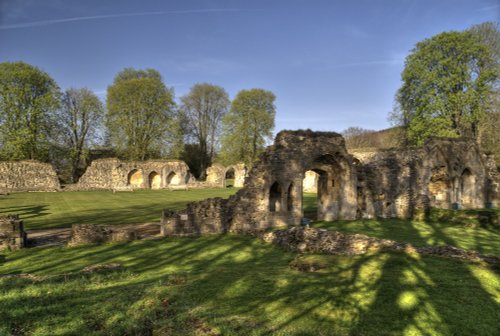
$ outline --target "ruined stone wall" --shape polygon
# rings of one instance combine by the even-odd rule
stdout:
[[[254,231],[300,223],[303,217],[302,204],[302,193],[306,186],[304,180],[307,171],[313,171],[317,176],[318,220],[369,218],[409,218],[419,213],[425,213],[432,207],[449,209],[456,208],[482,208],[489,203],[496,204],[498,196],[498,174],[490,161],[481,154],[476,144],[465,139],[435,138],[428,140],[424,146],[418,149],[392,150],[347,153],[343,138],[337,133],[302,131],[283,131],[278,134],[273,145],[267,148],[250,172],[243,188],[227,200],[213,200],[191,203],[186,211],[175,213],[167,210],[164,215],[164,234],[194,234],[233,231]]]
[[[19,219],[19,215],[9,215],[5,216],[0,216],[0,251],[6,249],[12,250],[21,248],[26,245],[26,234],[23,227],[23,221]]]
[[[94,160],[80,179],[77,184],[71,187],[72,190],[93,190],[100,189],[115,190],[138,189],[149,189],[172,188],[185,186],[191,181],[191,177],[188,166],[182,161],[176,160],[160,160],[138,161],[122,161],[115,158]]]
[[[184,211],[174,212],[169,210],[165,210],[162,215],[161,225],[161,231],[164,236],[177,235],[195,235],[221,233],[228,232],[229,226],[231,209],[227,206],[228,200],[220,198],[212,198],[201,201],[189,203]]]
[[[305,176],[303,180],[303,188],[304,192],[317,193],[317,187],[319,174],[311,170],[305,172]]]
[[[247,169],[244,163],[238,163],[233,165],[226,167],[220,164],[215,164],[209,167],[206,172],[207,174],[206,185],[212,187],[226,187],[226,174],[232,169],[234,177],[234,182],[233,186],[241,188],[244,184],[247,173]]]
[[[0,192],[27,191],[55,191],[60,189],[60,184],[56,172],[51,164],[30,160],[23,161],[0,161]]]

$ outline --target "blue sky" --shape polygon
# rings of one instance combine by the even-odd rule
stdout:
[[[88,87],[103,98],[116,73],[126,67],[158,69],[168,87],[174,87],[177,98],[187,93],[192,85],[198,82],[208,82],[224,87],[232,99],[239,90],[257,87],[270,90],[277,95],[276,130],[305,128],[340,131],[352,125],[370,129],[388,128],[387,114],[393,107],[394,95],[399,86],[405,57],[417,42],[443,31],[460,30],[485,21],[500,21],[500,0],[326,0],[250,1],[186,0],[182,1],[75,0],[0,0],[0,62],[21,60],[39,67],[50,74],[63,89],[71,87]]]

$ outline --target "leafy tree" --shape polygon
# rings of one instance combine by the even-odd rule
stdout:
[[[406,130],[406,136],[411,144],[421,145],[430,135],[441,136],[464,136],[477,139],[479,122],[484,118],[486,111],[486,103],[493,89],[494,84],[499,75],[498,66],[494,66],[494,62],[488,48],[470,31],[463,32],[445,32],[418,43],[407,58],[402,75],[403,84],[396,97],[400,110],[401,115],[394,115],[395,119],[399,119]]]
[[[498,164],[500,167],[500,132],[498,131],[500,128],[500,82],[496,81],[492,91],[485,101],[485,108],[486,114],[479,126],[479,143],[482,149],[489,153],[493,153]],[[472,26],[469,31],[479,39],[490,49],[491,56],[494,61],[490,66],[494,67],[498,67],[500,63],[500,31],[497,23],[490,22],[486,22],[481,24]]]
[[[201,179],[205,177],[205,170],[211,163],[215,156],[223,116],[227,113],[230,103],[227,93],[222,87],[206,83],[198,83],[193,86],[188,94],[181,98],[182,104],[181,109],[185,117],[188,136],[193,138],[198,147],[200,155],[199,168]]]
[[[73,183],[77,180],[80,174],[79,169],[81,162],[87,157],[88,153],[89,145],[96,142],[102,134],[102,124],[104,113],[104,108],[102,103],[96,95],[91,91],[85,88],[81,89],[74,89],[72,88],[65,91],[62,98],[61,109],[59,115],[61,141],[68,150],[70,161],[71,178]]]
[[[106,121],[111,141],[124,156],[133,160],[143,160],[147,158],[162,155],[165,151],[166,142],[170,137],[170,128],[175,113],[174,109],[173,92],[167,88],[163,82],[160,74],[155,69],[139,70],[127,68],[117,74],[112,85],[108,87],[107,98],[107,104],[108,108]]]
[[[223,148],[222,152],[223,160],[227,163],[231,163],[242,161],[251,166],[265,146],[266,142],[272,138],[272,132],[274,128],[275,116],[275,96],[272,92],[256,88],[249,90],[243,90],[238,93],[231,105],[231,109],[224,119],[224,125]]]
[[[4,159],[35,159],[44,161],[48,159],[51,132],[54,128],[54,116],[59,104],[60,90],[55,81],[45,72],[34,66],[21,62],[5,62],[0,64],[0,143],[2,147],[0,151],[0,157]]]

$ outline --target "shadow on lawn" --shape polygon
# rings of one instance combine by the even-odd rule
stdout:
[[[29,205],[27,206],[17,206],[5,207],[0,210],[0,215],[19,214],[22,220],[33,218],[50,214],[51,213],[47,211],[49,206],[45,205]]]
[[[59,326],[69,325],[75,334],[91,334],[99,331],[108,334],[131,334],[144,335],[150,332],[156,319],[163,319],[163,328],[170,333],[197,331],[201,322],[210,329],[216,327],[225,335],[264,334],[327,335],[369,335],[390,334],[399,335],[413,331],[425,334],[486,335],[495,333],[498,305],[485,290],[466,264],[439,258],[419,258],[401,253],[379,253],[353,257],[321,256],[329,259],[328,267],[318,272],[306,273],[291,269],[289,265],[296,255],[250,237],[226,235],[195,238],[182,238],[69,248],[44,249],[34,253],[7,255],[9,263],[27,265],[22,269],[15,269],[24,273],[55,274],[78,271],[89,264],[119,262],[128,271],[92,277],[67,284],[68,289],[45,291],[39,296],[23,289],[34,285],[28,281],[19,283],[18,287],[7,286],[2,291],[18,290],[28,295],[6,295],[0,302],[0,324],[33,328],[36,323],[54,322]],[[152,300],[168,299],[168,306],[159,306],[160,312],[151,311],[146,308],[138,308],[153,286],[164,288],[166,292],[161,295],[153,295]],[[177,274],[184,276],[187,282],[172,286],[165,279]]]

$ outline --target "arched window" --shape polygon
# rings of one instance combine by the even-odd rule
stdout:
[[[143,176],[141,171],[136,169],[135,169],[128,173],[128,185],[129,185],[134,188],[141,188],[143,184]]]
[[[159,174],[156,172],[154,171],[149,174],[149,185],[150,189],[160,189],[161,185],[161,178]]]
[[[178,184],[178,178],[175,172],[171,171],[167,176],[167,177],[166,181],[167,185],[174,185]]]
[[[228,187],[232,187],[234,186],[235,178],[235,169],[232,167],[228,169],[225,174],[225,186]]]
[[[273,184],[270,189],[269,196],[269,211],[272,212],[279,212],[282,210],[281,208],[282,190],[280,184],[277,182],[273,183]]]
[[[294,203],[296,198],[295,191],[293,183],[290,183],[287,194],[287,211],[291,212],[294,208]]]
[[[475,193],[475,177],[467,167],[462,173],[460,181],[461,205],[466,208],[472,207],[474,203]]]

